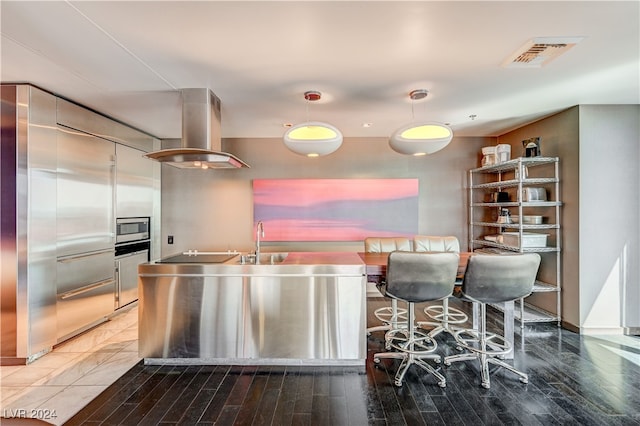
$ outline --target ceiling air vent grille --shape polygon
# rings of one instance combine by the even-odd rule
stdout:
[[[556,38],[536,38],[529,41],[512,55],[503,63],[503,67],[512,68],[537,68],[541,67],[567,51],[580,41],[582,40],[582,37],[558,37]]]

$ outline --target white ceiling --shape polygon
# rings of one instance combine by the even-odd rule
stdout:
[[[555,112],[580,104],[640,104],[640,1],[580,1],[558,2],[542,1],[424,1],[322,1],[318,2],[228,1],[48,1],[0,1],[1,24],[1,77],[3,82],[29,82],[163,138],[179,138],[181,131],[180,88],[210,88],[222,101],[222,137],[280,137],[284,132],[283,123],[296,123],[308,120],[326,121],[341,129],[345,136],[388,136],[396,128],[414,118],[450,123],[457,136],[495,136]],[[582,36],[583,41],[544,67],[531,69],[508,69],[500,65],[532,37]],[[429,89],[429,97],[412,105],[407,94],[414,89]],[[307,90],[322,91],[322,100],[308,105],[302,95]]]

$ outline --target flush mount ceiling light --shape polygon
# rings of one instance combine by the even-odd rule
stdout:
[[[409,155],[420,156],[434,153],[442,149],[448,145],[452,139],[453,133],[450,127],[441,123],[425,121],[414,121],[401,127],[392,134],[389,140],[390,147],[396,152]],[[424,88],[410,92],[410,97],[412,102],[426,97],[428,93]]]
[[[343,139],[341,132],[335,127],[327,123],[312,121],[306,121],[306,122],[291,126],[286,132],[283,138],[286,146],[292,151],[298,154],[313,157],[321,156],[331,154],[341,146]],[[308,112],[308,103],[321,99],[321,93],[316,91],[306,91],[304,95],[307,105],[307,114]]]

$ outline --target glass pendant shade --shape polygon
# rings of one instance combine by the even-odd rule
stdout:
[[[288,149],[298,154],[310,157],[314,157],[326,155],[334,152],[341,146],[343,139],[341,132],[336,128],[328,123],[318,122],[305,122],[296,125],[288,129],[284,136],[284,142]]]
[[[418,156],[435,153],[448,145],[452,139],[453,133],[450,127],[442,123],[430,122],[413,122],[401,127],[392,134],[389,141],[390,147],[395,151],[402,154]]]

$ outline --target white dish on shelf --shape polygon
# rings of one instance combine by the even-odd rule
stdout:
[[[508,246],[517,247],[527,248],[542,247],[546,247],[547,240],[548,234],[522,232],[522,242],[520,242],[520,232],[504,232],[502,235],[503,244]]]

